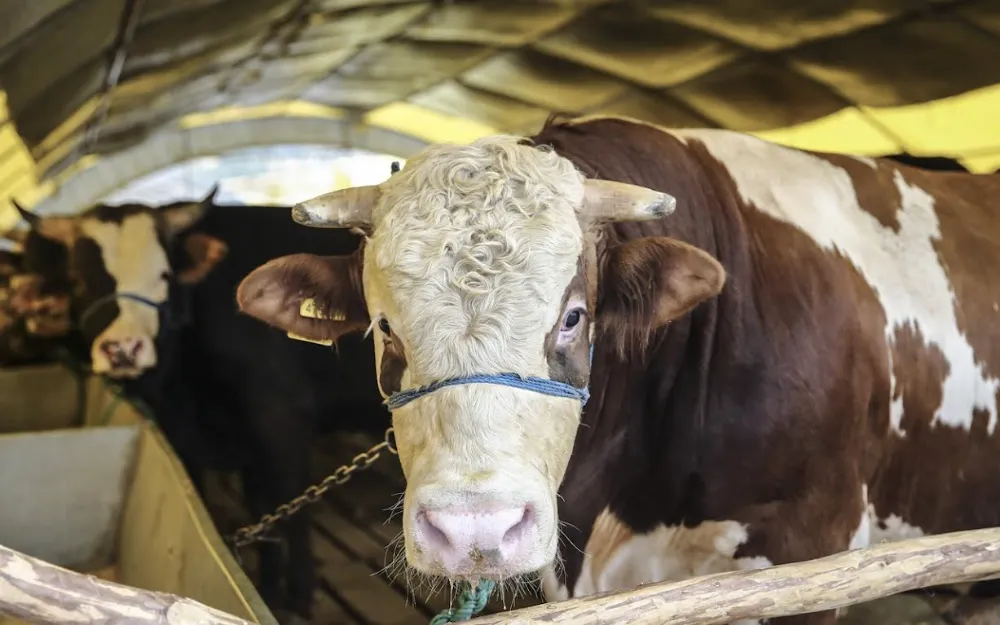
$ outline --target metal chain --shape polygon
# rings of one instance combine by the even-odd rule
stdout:
[[[369,468],[380,456],[382,451],[386,451],[393,455],[398,455],[395,443],[392,427],[386,430],[384,439],[366,451],[355,456],[350,464],[342,465],[320,482],[310,486],[299,496],[286,503],[279,506],[271,513],[263,515],[257,522],[240,528],[231,535],[230,541],[235,549],[266,539],[265,534],[277,523],[297,513],[303,506],[317,502],[332,486],[344,484],[349,481],[355,472]]]

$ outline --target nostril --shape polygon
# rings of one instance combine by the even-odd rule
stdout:
[[[530,506],[526,506],[520,520],[508,529],[504,534],[501,541],[502,547],[509,547],[521,541],[524,535],[533,522],[533,511]]]
[[[426,510],[423,510],[417,513],[416,520],[417,524],[422,526],[424,538],[430,548],[441,548],[450,546],[451,542],[446,533],[435,524]]]
[[[136,339],[133,344],[130,351],[131,358],[134,359],[137,357],[142,350],[143,346],[143,341],[140,339]]]

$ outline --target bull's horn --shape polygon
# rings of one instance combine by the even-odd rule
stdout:
[[[597,222],[620,221],[637,221],[658,219],[673,213],[676,207],[676,199],[669,194],[634,185],[619,182],[591,179],[585,181],[585,193],[580,215],[590,221]]]
[[[373,209],[377,203],[381,192],[377,185],[370,185],[349,188],[325,194],[292,206],[292,217],[295,222],[307,226],[327,228],[352,228],[356,227],[366,229],[371,226]]]
[[[11,204],[15,207],[23,219],[33,228],[35,228],[39,225],[41,218],[24,207],[16,200],[12,198],[10,200]]]

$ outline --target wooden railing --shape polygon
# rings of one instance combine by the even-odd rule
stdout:
[[[840,553],[819,559],[755,570],[710,575],[679,582],[652,584],[630,590],[546,604],[474,619],[469,625],[498,625],[624,623],[635,625],[717,625],[744,619],[772,618],[834,609],[875,600],[905,591],[941,585],[1000,578],[1000,527],[898,541]],[[149,625],[252,625],[243,620],[182,597],[138,589],[72,572],[0,546],[0,614],[35,623],[143,622]]]
[[[147,625],[255,625],[247,621],[180,596],[136,588],[100,579],[94,576],[75,572],[56,566],[0,545],[0,615],[40,624],[143,623]]]
[[[756,570],[709,575],[678,582],[651,584],[627,591],[597,595],[545,604],[470,620],[469,625],[506,625],[619,623],[633,625],[717,625],[745,619],[781,617],[833,609],[870,601],[902,592],[931,586],[1000,578],[1000,528],[989,528],[886,543],[812,560]]]

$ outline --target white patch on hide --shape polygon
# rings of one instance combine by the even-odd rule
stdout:
[[[649,533],[635,534],[606,508],[594,523],[594,530],[588,543],[580,576],[574,586],[573,597],[579,597],[602,592],[629,590],[644,584],[683,580],[716,573],[766,568],[773,565],[766,557],[735,558],[736,550],[748,540],[747,525],[732,521],[707,521],[694,528],[661,525]],[[738,621],[733,625],[752,625],[758,621]]]
[[[884,226],[860,206],[851,178],[846,171],[823,159],[750,136],[723,130],[674,130],[669,132],[684,140],[693,139],[702,142],[712,155],[727,167],[743,199],[762,212],[800,229],[825,250],[836,251],[848,258],[876,292],[887,317],[886,336],[891,346],[893,331],[908,324],[921,332],[927,344],[937,345],[946,357],[950,371],[942,387],[943,401],[935,414],[934,421],[969,431],[976,408],[989,412],[988,432],[992,434],[997,423],[997,392],[1000,380],[989,377],[977,362],[971,345],[959,329],[956,317],[956,296],[933,245],[941,235],[933,197],[907,182],[897,169],[894,180],[902,200],[897,215],[900,226],[898,233]]]
[[[901,438],[905,438],[906,434],[902,427],[902,421],[904,414],[904,405],[902,393],[898,397],[894,397],[896,388],[896,379],[894,373],[894,357],[891,349],[887,351],[888,365],[888,369],[890,376],[890,397],[889,420],[889,428]]]
[[[137,213],[126,217],[121,223],[100,221],[89,217],[82,221],[81,230],[84,235],[94,240],[100,250],[106,271],[116,281],[116,292],[139,295],[159,304],[167,300],[168,287],[163,275],[170,269],[167,256],[158,238],[155,222],[151,214]],[[149,305],[129,299],[119,298],[116,302],[120,313],[95,341],[92,350],[92,358],[95,372],[103,372],[109,368],[106,357],[98,347],[105,340],[141,339],[148,342],[138,356],[136,366],[140,369],[156,366],[156,354],[153,345],[159,329],[158,311]]]
[[[555,569],[551,564],[541,571],[540,579],[543,596],[546,602],[557,602],[569,599],[569,595],[567,586],[559,582]]]
[[[871,520],[870,544],[875,544],[922,537],[927,534],[919,527],[911,525],[895,514],[891,514],[884,519],[879,519],[873,505],[869,507],[869,516]]]
[[[871,541],[871,526],[872,520],[870,516],[867,484],[862,484],[861,491],[862,510],[859,525],[851,537],[848,548],[850,550],[862,548],[869,546]]]

